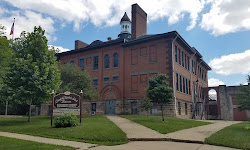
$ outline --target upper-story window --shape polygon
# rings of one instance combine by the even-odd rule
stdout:
[[[118,53],[114,53],[113,56],[113,67],[118,67],[119,60],[119,56]]]
[[[179,48],[178,50],[179,54],[178,52],[179,59],[179,63],[181,66],[181,53]]]
[[[84,58],[80,58],[80,67],[83,71],[84,69]]]
[[[177,46],[175,44],[175,62],[177,62]]]
[[[109,65],[110,59],[108,54],[106,54],[104,58],[104,69],[105,69],[109,68]]]
[[[98,56],[94,56],[93,59],[93,70],[98,70]]]

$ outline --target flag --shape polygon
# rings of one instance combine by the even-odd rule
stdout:
[[[14,22],[13,22],[10,33],[10,35],[14,34]]]

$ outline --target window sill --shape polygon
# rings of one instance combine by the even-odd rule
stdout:
[[[129,66],[137,66],[137,64],[132,64]]]
[[[139,56],[140,58],[149,56],[147,55],[143,55]]]
[[[120,67],[113,67],[113,69],[118,69]]]
[[[156,61],[151,61],[153,62],[149,62],[149,64],[154,64],[159,62]]]
[[[131,93],[138,93],[138,91],[131,91]]]
[[[99,70],[97,69],[98,70],[93,70],[93,72],[97,72]]]
[[[142,82],[139,84],[148,84],[148,82]]]
[[[110,68],[105,68],[102,70],[110,70]]]

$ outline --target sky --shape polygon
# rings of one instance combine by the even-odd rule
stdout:
[[[147,12],[148,17],[147,34],[158,34],[168,32],[175,30],[188,42],[190,46],[194,47],[202,54],[203,58],[209,65],[212,69],[208,74],[208,80],[209,86],[216,86],[225,84],[231,86],[247,83],[247,75],[250,75],[250,0],[0,0],[0,24],[6,27],[6,34],[8,38],[13,38],[9,34],[15,17],[14,37],[18,37],[22,31],[32,32],[34,26],[41,26],[46,31],[46,35],[49,41],[48,44],[60,49],[61,52],[74,49],[74,40],[80,40],[89,44],[95,40],[107,41],[107,37],[116,38],[120,32],[120,20],[126,11],[131,19],[131,5],[136,3]]]

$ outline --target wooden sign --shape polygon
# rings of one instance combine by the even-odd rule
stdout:
[[[62,115],[68,113],[74,113],[76,115],[80,115],[80,96],[76,94],[68,92],[64,92],[66,93],[61,93],[55,96],[54,95],[53,104],[53,115]]]

